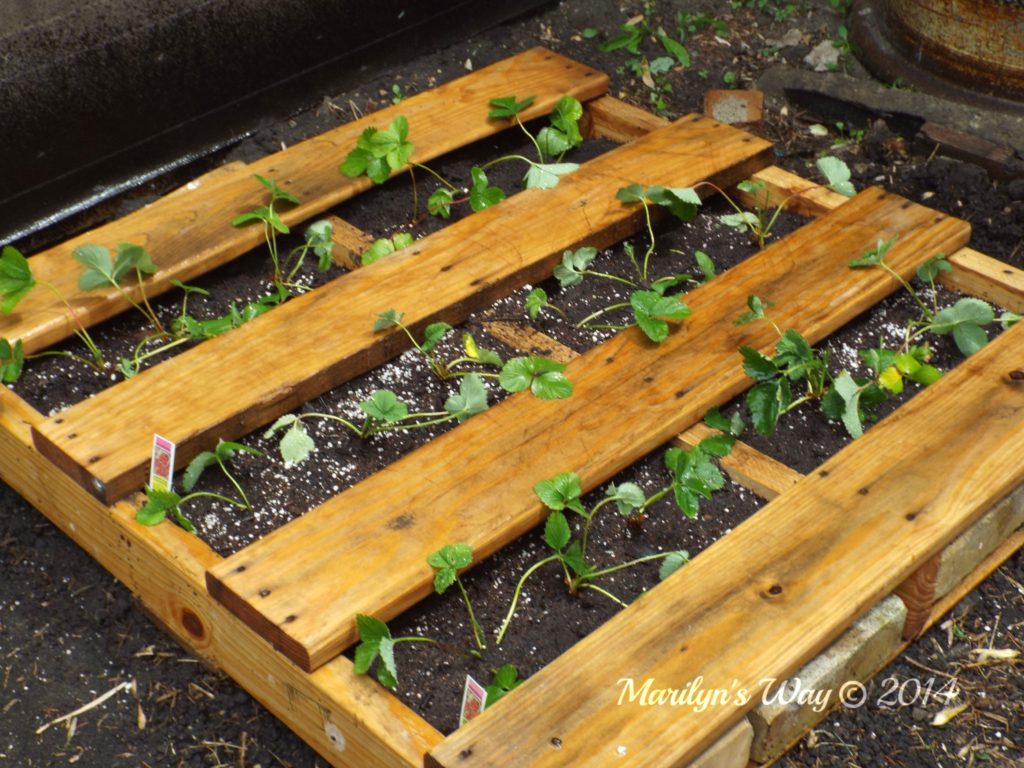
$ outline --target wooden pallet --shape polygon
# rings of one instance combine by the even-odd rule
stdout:
[[[768,350],[775,340],[765,327],[732,325],[751,292],[776,301],[778,322],[818,341],[899,287],[879,270],[847,270],[846,261],[898,233],[887,262],[905,276],[937,251],[953,252],[955,286],[1019,310],[1024,303],[1022,273],[967,249],[968,225],[875,188],[848,202],[770,166],[767,142],[695,115],[670,124],[607,97],[604,75],[537,48],[247,166],[221,170],[139,212],[32,258],[35,271],[62,285],[90,325],[125,309],[119,296],[76,293],[69,252],[81,242],[142,242],[160,265],[156,286],[204,272],[256,246],[260,232],[226,227],[225,220],[260,203],[251,172],[273,176],[303,200],[286,218],[296,224],[367,186],[340,176],[335,168],[360,131],[404,113],[414,127],[418,159],[427,159],[504,127],[486,119],[488,98],[536,93],[531,115],[543,115],[566,92],[586,101],[589,130],[627,144],[566,177],[556,190],[525,192],[420,241],[408,251],[352,273],[49,419],[0,388],[0,475],[137,594],[176,638],[232,676],[335,766],[680,765],[688,762],[744,716],[741,707],[703,712],[617,706],[619,677],[652,677],[681,682],[702,676],[707,688],[785,676],[810,659],[871,605],[898,589],[910,606],[909,635],[934,619],[933,565],[944,546],[1024,482],[1024,327],[1013,328],[805,479],[742,444],[724,464],[734,479],[774,502],[473,722],[446,739],[338,653],[352,643],[356,611],[389,619],[431,591],[425,555],[450,540],[468,541],[479,555],[491,554],[545,517],[530,488],[551,473],[551,450],[557,445],[559,467],[576,470],[589,490],[667,440],[699,441],[701,414],[747,387],[735,350],[744,343]],[[136,503],[123,497],[139,489],[153,430],[179,441],[181,464],[217,439],[244,435],[298,404],[403,351],[405,336],[363,332],[381,308],[401,306],[416,329],[439,319],[458,323],[471,311],[548,274],[564,248],[614,243],[642,226],[637,214],[614,201],[615,189],[627,183],[686,186],[708,178],[725,187],[755,173],[792,209],[818,219],[687,296],[694,315],[657,349],[629,330],[569,363],[575,396],[557,406],[522,395],[510,398],[227,559],[176,527],[143,528],[134,522]],[[70,332],[43,295],[0,323],[0,333],[42,349]],[[288,351],[254,374],[251,345]],[[412,493],[399,479],[424,471],[443,479]],[[519,337],[519,343],[560,351],[552,340]],[[300,315],[306,330],[298,343],[287,327]],[[216,398],[202,380],[216,381],[232,398]]]

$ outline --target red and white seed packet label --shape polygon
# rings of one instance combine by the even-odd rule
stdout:
[[[482,713],[486,706],[487,693],[485,688],[475,681],[471,676],[467,675],[464,688],[459,723],[460,727],[467,722]]]
[[[172,490],[175,450],[175,443],[154,433],[151,461],[149,487],[155,490],[168,491]]]

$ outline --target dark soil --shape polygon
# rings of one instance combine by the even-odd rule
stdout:
[[[231,682],[195,663],[133,608],[125,590],[18,498],[4,488],[0,526],[0,741],[0,765],[23,766],[317,766],[325,763]],[[798,66],[813,44],[833,37],[839,17],[822,2],[800,7],[782,22],[763,12],[705,0],[685,9],[691,13],[708,12],[728,26],[727,33],[706,26],[685,39],[694,65],[667,75],[672,89],[655,94],[630,70],[626,52],[601,53],[582,31],[591,27],[611,35],[643,5],[569,1],[395,70],[375,73],[357,93],[309,94],[317,107],[264,130],[218,158],[250,160],[349,120],[352,110],[368,111],[388,103],[393,82],[411,94],[461,74],[469,60],[475,68],[540,43],[612,74],[612,93],[644,107],[660,94],[667,118],[701,109],[704,91],[732,80],[745,87],[766,67],[783,60]],[[873,695],[887,678],[955,677],[970,707],[942,729],[931,725],[935,702],[886,709],[875,694],[864,707],[834,712],[782,765],[1012,765],[1024,763],[1024,704],[1018,660],[975,664],[968,652],[985,647],[1021,650],[1024,618],[1024,558],[1019,553],[954,610],[950,621],[933,629],[876,679]],[[872,182],[973,222],[974,248],[1024,266],[1024,194],[1017,184],[991,181],[983,169],[942,158],[880,126],[867,126],[864,142],[812,136],[808,128],[816,116],[769,113],[759,130],[777,142],[777,162],[811,178],[815,156],[829,150],[850,162],[858,187]],[[489,669],[508,659],[529,675],[613,613],[616,606],[596,593],[569,599],[557,573],[546,568],[532,577],[505,644],[478,663],[426,646],[400,646],[401,696],[446,731],[454,725],[463,676],[468,672],[486,683]],[[685,521],[668,503],[656,509],[641,531],[632,531],[613,511],[601,518],[592,550],[599,559],[684,548],[693,555],[757,508],[750,495],[734,489],[703,506],[699,521]],[[503,619],[510,584],[545,548],[536,532],[469,573],[466,581],[485,626],[492,629]],[[722,270],[751,251],[743,236],[722,230],[704,213],[690,227],[703,232],[695,243],[667,224],[657,230],[659,270],[696,272],[692,249],[703,248]],[[374,387],[385,385],[434,411],[447,394],[422,368],[409,378],[409,360],[399,361],[406,367],[385,367],[328,394],[315,407],[348,409]],[[357,471],[336,468],[312,482],[320,499],[414,447],[412,436],[393,441],[394,456],[373,456],[380,444],[372,442],[356,457],[333,429],[324,429],[317,464],[329,457],[358,465]],[[430,599],[391,624],[395,634],[424,633],[465,648],[470,635],[458,600]],[[340,213],[381,236],[408,219],[408,186],[393,182],[373,194],[392,198],[400,216],[362,219],[355,201]],[[239,463],[246,480],[269,479],[268,487],[286,492],[261,508],[281,507],[289,517],[307,503],[290,495],[300,475],[246,465]],[[60,724],[36,735],[37,728],[130,678],[137,687],[78,717],[72,729]],[[606,585],[621,598],[631,600],[656,581],[655,567],[646,564]],[[183,180],[172,179],[106,205],[89,227],[146,202]],[[600,335],[575,334],[546,314],[538,326],[578,351],[600,341]],[[814,417],[832,436],[812,457],[780,454],[805,472],[836,448],[842,429]],[[649,492],[663,483],[659,452],[629,471]],[[845,362],[855,332],[874,340],[877,315],[858,330],[847,329],[828,342]],[[65,405],[107,384],[108,375],[76,383],[79,391],[55,394],[54,405]],[[265,275],[223,295],[248,300],[266,290]],[[496,306],[492,316],[522,318],[522,294]],[[676,8],[651,10],[651,25],[676,30]],[[544,284],[553,303],[586,313],[550,281]],[[602,264],[626,264],[619,247],[600,257]],[[792,28],[801,31],[796,45],[774,45]],[[510,190],[522,171],[510,163],[503,172]],[[466,326],[487,346],[500,346],[483,338],[478,317]],[[769,453],[792,441],[754,442]],[[484,598],[501,585],[503,598],[488,606]],[[781,422],[780,435],[799,419],[792,413]],[[135,320],[121,320],[128,332],[140,333]],[[654,59],[661,49],[645,43],[644,54]],[[648,244],[642,235],[633,239],[639,254]],[[566,613],[552,614],[548,600],[556,601]],[[240,544],[225,540],[217,547],[229,551]]]

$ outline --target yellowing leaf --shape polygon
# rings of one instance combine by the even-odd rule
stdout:
[[[943,727],[968,708],[969,704],[965,702],[961,704],[945,708],[936,714],[932,720],[931,725],[937,727]]]
[[[895,394],[900,394],[903,390],[903,380],[900,371],[894,366],[890,366],[879,376],[879,385]]]
[[[1003,660],[1013,660],[1020,656],[1020,651],[1012,649],[991,649],[983,648],[981,649],[973,649],[969,652],[976,657],[978,661]]]

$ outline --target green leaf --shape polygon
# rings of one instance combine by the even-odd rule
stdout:
[[[681,320],[690,316],[691,310],[674,296],[661,296],[657,291],[634,291],[630,298],[630,304],[637,324],[650,340],[659,343],[667,337],[669,329],[666,320]]]
[[[488,114],[488,119],[511,119],[528,107],[534,102],[535,96],[530,96],[518,102],[515,96],[510,96],[491,99],[489,105],[493,108]]]
[[[435,569],[434,586],[436,594],[442,594],[455,582],[459,570],[468,567],[472,562],[472,549],[468,544],[464,543],[445,544],[441,549],[428,555],[427,560],[428,564]]]
[[[11,246],[5,246],[0,257],[0,294],[3,298],[0,310],[5,314],[9,314],[20,300],[36,285],[28,260],[18,250]]]
[[[939,253],[918,267],[916,273],[919,279],[929,283],[934,282],[942,272],[952,272],[953,268],[951,263],[945,258],[944,254]]]
[[[538,147],[544,157],[559,157],[567,151],[573,146],[568,136],[558,129],[551,126],[546,126],[539,131],[536,138]]]
[[[358,147],[350,151],[343,162],[339,167],[339,171],[347,177],[354,178],[361,176],[367,171],[368,161],[371,156],[367,150]],[[367,128],[368,131],[376,131],[376,128]]]
[[[451,210],[451,206],[454,200],[454,193],[449,189],[445,187],[440,187],[433,192],[428,198],[427,203],[427,209],[430,215],[437,216],[446,219],[450,218]]]
[[[532,321],[536,319],[541,309],[549,306],[547,293],[541,287],[536,287],[531,290],[526,297],[525,302],[525,308]]]
[[[1007,330],[1022,319],[1022,315],[1011,311],[1004,311],[1000,317],[999,320],[1002,330]]]
[[[638,184],[632,184],[618,189],[616,193],[616,198],[622,202],[629,204],[642,202],[646,200],[644,188]]]
[[[654,203],[668,208],[671,214],[682,221],[690,221],[696,214],[697,208],[702,205],[702,200],[692,187],[673,187],[651,186],[646,193],[647,199]]]
[[[743,358],[743,368],[746,375],[756,381],[763,382],[772,380],[779,375],[779,369],[775,362],[754,348],[744,345],[739,350]]]
[[[445,322],[436,322],[428,325],[425,330],[424,340],[421,345],[422,352],[429,352],[453,327]]]
[[[513,358],[505,363],[499,375],[499,384],[507,391],[515,393],[530,388],[534,395],[542,399],[562,399],[571,395],[572,385],[564,375],[565,365],[539,356]]]
[[[384,311],[378,314],[373,327],[373,331],[376,332],[395,326],[400,326],[404,313],[398,313],[393,308]]]
[[[304,237],[307,244],[318,258],[318,268],[321,272],[329,270],[331,266],[334,245],[332,237],[333,233],[333,226],[329,220],[319,220],[311,224],[304,233]]]
[[[206,468],[217,464],[217,457],[212,451],[204,451],[197,455],[188,465],[182,477],[182,485],[185,491],[192,491],[201,475]]]
[[[721,413],[720,409],[716,406],[708,410],[705,415],[703,421],[709,427],[725,433],[731,433],[732,422]]]
[[[668,554],[662,561],[659,571],[659,580],[663,581],[678,570],[689,561],[689,555],[687,551],[683,550],[679,550]]]
[[[254,176],[258,182],[268,189],[271,193],[272,202],[279,200],[283,200],[290,203],[297,204],[300,202],[296,196],[289,192],[280,188],[274,179],[261,176],[255,173]]]
[[[147,486],[146,491],[147,498],[146,502],[136,513],[136,521],[144,525],[150,526],[158,524],[164,520],[170,511],[177,508],[181,501],[181,497],[173,491],[164,491],[153,489]]]
[[[574,541],[564,552],[561,559],[577,577],[581,577],[585,579],[593,573],[594,569],[587,563],[582,549],[582,545],[580,541]]]
[[[113,281],[119,284],[124,276],[134,269],[143,274],[155,274],[157,268],[147,251],[140,246],[129,243],[119,243],[117,247],[117,256],[115,260],[112,275]]]
[[[635,55],[638,53],[638,47],[643,38],[643,32],[639,27],[634,25],[625,24],[620,27],[623,33],[618,37],[603,42],[598,44],[598,49],[603,52],[609,52],[623,48]]]
[[[562,472],[549,479],[538,482],[533,489],[538,498],[551,510],[558,511],[569,508],[583,515],[584,511],[580,498],[582,493],[579,476],[573,472]]]
[[[479,374],[469,374],[461,378],[459,393],[449,397],[444,404],[444,409],[450,414],[457,416],[460,423],[472,416],[487,410],[488,406],[487,397],[487,391]]]
[[[503,366],[503,361],[500,355],[493,350],[483,348],[478,346],[471,333],[465,332],[462,338],[464,351],[466,356],[479,364],[493,366],[499,368]]]
[[[815,367],[816,361],[814,350],[804,337],[793,329],[787,329],[777,342],[776,349],[777,354],[774,363],[781,368],[794,368],[789,374],[790,379],[796,380],[804,376],[809,368]]]
[[[525,184],[526,188],[552,189],[558,185],[560,177],[578,170],[580,164],[574,163],[563,163],[543,164],[531,163],[525,178]],[[499,201],[505,197],[502,191]],[[493,187],[490,189],[498,189]]]
[[[735,442],[735,438],[727,434],[709,436],[701,440],[698,446],[700,450],[709,455],[721,458],[729,455]]]
[[[635,483],[628,482],[617,485],[611,483],[606,490],[606,496],[615,499],[616,506],[620,514],[629,517],[637,509],[641,508],[646,501],[646,496],[642,488]]]
[[[287,465],[298,465],[305,461],[315,449],[315,443],[300,420],[295,420],[290,428],[281,439],[279,446],[280,454]]]
[[[740,326],[758,320],[766,320],[765,309],[765,304],[758,296],[750,295],[747,300],[747,304],[749,311],[738,317],[734,323],[735,325]],[[770,302],[766,305],[769,307],[775,306]]]
[[[566,95],[560,98],[549,118],[552,126],[560,131],[566,138],[571,148],[582,144],[583,139],[578,126],[578,122],[583,114],[583,109],[581,104],[574,96]]]
[[[844,371],[834,380],[834,389],[844,401],[844,407],[842,418],[842,422],[850,435],[854,438],[860,437],[863,433],[863,427],[861,423],[859,401],[861,394],[861,389],[848,372]]]
[[[877,349],[858,350],[858,355],[868,368],[877,374],[879,374],[895,364],[897,357],[896,353],[892,350],[881,347]]]
[[[545,529],[544,533],[545,541],[551,549],[557,552],[561,552],[569,542],[571,535],[571,531],[567,520],[564,514],[559,511],[554,511],[549,515],[545,524]]]
[[[751,229],[755,230],[760,228],[760,221],[755,214],[747,211],[728,214],[723,214],[718,216],[718,220],[725,225],[741,231]]]
[[[408,408],[391,390],[380,389],[373,392],[369,398],[359,403],[359,408],[369,417],[383,422],[390,423],[402,420],[408,415]]]
[[[377,678],[385,687],[393,688],[397,686],[397,670],[394,657],[394,641],[386,624],[373,617],[362,614],[356,614],[357,628],[361,643],[355,648],[353,671],[357,674],[366,674],[375,660],[379,657],[380,661],[377,668]]]
[[[703,250],[696,250],[694,254],[697,264],[703,276],[705,282],[712,280],[716,275],[716,269],[713,261]]]
[[[817,159],[816,164],[818,169],[826,179],[828,188],[833,191],[848,197],[853,197],[856,192],[854,186],[850,181],[851,175],[849,167],[841,160],[834,157],[827,156]]]
[[[966,297],[958,300],[953,306],[942,310],[935,315],[931,328],[936,334],[945,335],[952,332],[957,346],[965,356],[969,356],[987,344],[988,338],[982,326],[995,322],[995,314],[991,306],[982,300],[970,297]]]
[[[685,68],[690,66],[691,62],[690,56],[686,47],[666,34],[663,34],[658,37],[662,45],[668,53],[674,56],[679,65]]]
[[[779,381],[765,381],[750,388],[746,398],[747,403],[755,430],[762,435],[771,435],[774,431],[780,414]]]
[[[492,681],[485,689],[487,693],[486,699],[488,708],[505,696],[506,694],[520,685],[523,681],[519,679],[517,670],[515,666],[511,664],[505,664],[497,669],[493,670],[494,674]]]
[[[988,342],[988,338],[983,328],[976,325],[966,324],[955,326],[953,333],[953,337],[956,344],[961,353],[966,356],[970,356],[985,346]]]
[[[583,281],[583,272],[590,266],[597,254],[597,249],[590,247],[582,247],[575,252],[568,250],[564,251],[561,263],[554,268],[553,274],[563,289],[577,285]]]
[[[505,193],[498,187],[489,185],[485,172],[478,165],[471,168],[472,185],[469,196],[471,209],[476,212],[496,204],[505,199]]]
[[[86,244],[73,249],[73,257],[86,268],[79,279],[79,289],[84,290],[92,290],[113,284],[113,265],[109,251],[104,247],[93,244]]]
[[[848,265],[851,268],[862,268],[876,266],[883,263],[885,254],[897,239],[897,235],[887,240],[878,239],[876,248],[868,251],[862,256],[849,262]]]
[[[2,338],[0,342],[0,376],[4,383],[14,383],[20,377],[24,362],[24,350],[22,342],[19,338],[12,347],[8,339]]]

